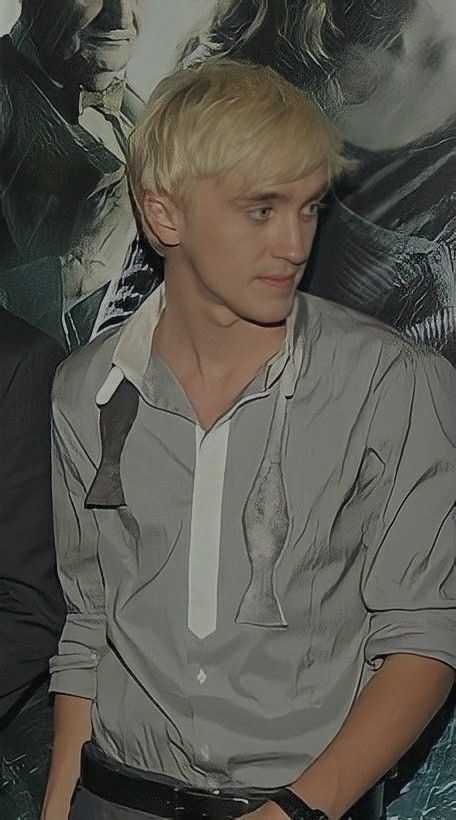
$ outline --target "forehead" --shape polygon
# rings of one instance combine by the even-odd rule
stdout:
[[[309,197],[320,196],[327,190],[329,183],[327,172],[321,168],[293,180],[280,180],[272,173],[268,175],[255,176],[251,171],[240,166],[233,169],[219,180],[214,180],[213,184],[217,187],[221,196],[230,200],[256,201],[269,199],[282,200],[305,199]]]
[[[300,208],[307,202],[321,198],[327,193],[329,186],[328,175],[320,170],[293,181],[280,183],[266,179],[258,179],[255,185],[244,185],[235,169],[234,169],[223,177],[219,178],[214,177],[198,180],[191,185],[185,200],[184,210],[196,214],[200,213],[213,214],[223,211],[225,219],[241,209],[275,203]]]

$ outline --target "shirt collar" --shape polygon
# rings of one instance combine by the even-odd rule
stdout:
[[[121,329],[119,338],[112,357],[113,368],[97,394],[97,404],[102,405],[109,400],[124,377],[134,385],[145,400],[154,403],[158,401],[163,402],[167,368],[162,364],[160,359],[152,355],[152,338],[166,303],[165,283],[163,281],[124,324]],[[267,392],[280,379],[286,395],[293,395],[297,380],[302,367],[303,359],[306,322],[306,308],[304,294],[296,293],[292,309],[286,321],[286,335],[282,348],[260,370],[248,387],[248,392]]]
[[[120,335],[112,357],[113,369],[99,391],[96,398],[97,404],[104,404],[110,399],[123,377],[133,384],[145,400],[155,402],[156,395],[162,386],[162,370],[153,367],[152,344],[153,335],[158,323],[162,312],[166,304],[165,284],[163,281],[122,326],[120,331]]]
[[[303,342],[305,326],[305,306],[303,294],[296,293],[294,300],[292,309],[286,321],[286,334],[283,346],[273,358],[268,362],[265,383],[265,389],[270,389],[273,385],[283,374],[286,369],[294,390],[295,381],[299,374],[301,363],[300,349]]]

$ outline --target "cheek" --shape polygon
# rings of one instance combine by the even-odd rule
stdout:
[[[314,241],[318,225],[318,218],[316,217],[309,221],[305,223],[302,227],[302,233],[301,231],[303,245],[306,247],[309,252],[311,248]]]
[[[140,32],[143,20],[143,10],[140,6],[139,0],[134,1],[132,4],[133,24],[136,31],[138,33]]]
[[[198,249],[205,247],[212,250],[216,253],[235,253],[239,247],[245,245],[246,236],[237,223],[224,217],[223,213],[218,213],[214,208],[214,215],[209,213],[202,219],[198,220],[192,233],[192,244]]]

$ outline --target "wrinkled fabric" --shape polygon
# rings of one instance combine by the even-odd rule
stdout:
[[[223,488],[216,630],[201,640],[188,629],[188,579],[197,418],[182,388],[167,366],[151,353],[151,339],[163,305],[162,287],[119,329],[109,330],[72,356],[60,369],[54,389],[55,524],[60,575],[69,610],[58,654],[51,662],[52,690],[91,698],[94,737],[106,754],[129,765],[172,775],[200,788],[235,786],[272,787],[293,781],[319,755],[339,729],[359,691],[388,653],[420,653],[454,666],[455,652],[454,508],[456,476],[455,371],[445,359],[402,338],[373,319],[309,295],[297,294],[283,349],[265,365],[232,406],[204,436],[208,441],[218,426],[230,424]],[[272,626],[262,618],[265,602],[256,597],[257,608],[245,623],[235,616],[254,576],[243,511],[269,447],[268,463],[280,463],[280,475],[273,469],[275,487],[283,487],[289,525],[280,524],[281,552],[272,569],[272,600],[284,619]],[[84,505],[102,460],[99,413],[95,400],[114,365],[139,393],[138,412],[125,439],[119,464],[125,504],[117,508]],[[275,519],[269,515],[270,495],[264,494],[264,503],[255,504],[256,524],[274,544]],[[286,400],[286,411],[279,425],[273,419]],[[277,428],[276,445],[268,447],[268,435]],[[256,560],[261,560],[261,538],[255,541]]]

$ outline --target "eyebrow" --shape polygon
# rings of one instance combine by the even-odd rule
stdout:
[[[250,203],[275,201],[284,202],[290,200],[287,195],[274,190],[258,190],[242,196],[235,197],[233,201],[237,203]],[[329,185],[327,184],[320,187],[317,192],[313,192],[307,197],[306,202],[310,202],[324,197],[329,191]]]

